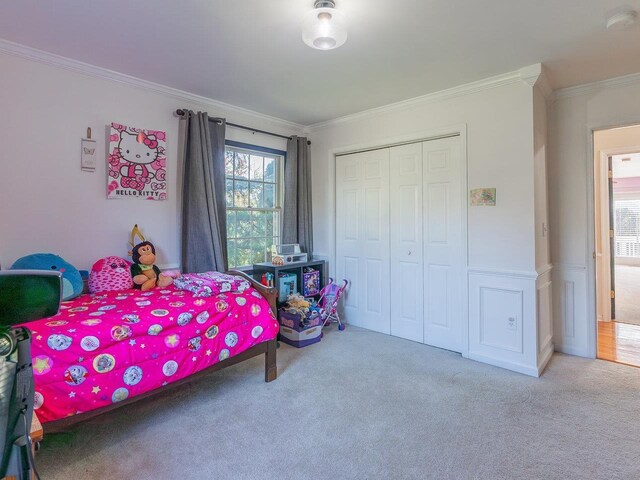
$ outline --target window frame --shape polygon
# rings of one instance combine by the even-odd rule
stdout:
[[[284,168],[286,160],[286,151],[240,142],[229,140],[225,140],[225,154],[230,149],[244,153],[253,154],[259,154],[276,157],[276,167],[275,190],[274,201],[275,207],[271,208],[237,207],[228,207],[225,200],[225,216],[228,211],[263,212],[273,212],[277,213],[277,233],[272,236],[281,239],[284,195]],[[249,270],[253,265],[241,265],[235,266],[229,263],[229,268],[240,270]],[[264,237],[241,237],[236,236],[230,238],[234,240],[249,240],[250,242],[254,239]],[[228,250],[229,242],[228,225],[225,234]],[[226,174],[225,168],[225,198],[226,196],[226,182],[229,178]],[[246,182],[252,182],[249,177]],[[271,183],[262,181],[261,183]]]
[[[614,257],[625,262],[630,261],[640,262],[640,255],[626,255],[618,254],[620,243],[626,243],[633,246],[627,248],[637,253],[640,253],[640,247],[637,246],[640,242],[626,241],[622,241],[622,237],[633,237],[634,235],[621,235],[625,230],[618,225],[618,202],[640,202],[640,192],[614,192],[613,202],[614,224]],[[635,235],[637,237],[640,235]]]

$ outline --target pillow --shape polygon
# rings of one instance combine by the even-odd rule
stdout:
[[[90,292],[93,294],[112,291],[121,291],[133,288],[133,281],[131,275],[131,262],[120,257],[114,256],[110,256],[101,259],[94,263],[91,270],[88,283]]]
[[[78,270],[59,256],[49,253],[37,253],[20,258],[11,266],[11,270],[26,269],[54,271],[58,271],[62,273],[63,290],[63,300],[69,300],[78,296],[83,292],[83,282],[80,274]]]
[[[234,276],[217,272],[204,272],[206,273],[188,274],[184,274],[180,277],[174,279],[173,284],[179,289],[189,291],[193,293],[195,297],[208,297],[222,293],[229,292],[242,292],[251,286],[250,282],[240,276]]]

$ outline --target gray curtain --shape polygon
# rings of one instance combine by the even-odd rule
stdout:
[[[184,149],[183,207],[182,212],[182,271],[186,273],[196,273],[215,270],[220,271],[227,271],[226,216],[224,155],[226,122],[215,123],[209,120],[207,113],[189,111],[185,118],[186,123]]]
[[[284,192],[282,244],[299,243],[303,252],[313,254],[312,210],[311,201],[311,174],[310,151],[306,137],[294,136],[288,140],[284,172]]]

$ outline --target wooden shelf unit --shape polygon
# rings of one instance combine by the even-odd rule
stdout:
[[[327,274],[327,262],[323,260],[313,260],[305,262],[299,262],[277,266],[274,265],[269,262],[253,264],[251,274],[256,281],[260,282],[264,273],[272,273],[274,276],[274,285],[276,289],[278,286],[277,278],[280,273],[292,273],[296,275],[299,293],[302,293],[302,288],[303,272],[306,267],[311,267],[320,272],[320,289],[326,285],[328,279]],[[279,308],[283,302],[278,302]],[[316,299],[320,295],[315,295]]]

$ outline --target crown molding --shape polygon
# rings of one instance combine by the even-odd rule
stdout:
[[[542,65],[539,63],[518,69],[518,73],[520,78],[523,82],[531,87],[534,87],[543,73],[542,70]]]
[[[164,85],[142,79],[118,72],[26,46],[0,38],[0,53],[18,57],[92,77],[128,85],[161,95],[171,97],[184,102],[215,108],[223,109],[230,112],[250,116],[277,124],[288,129],[295,129],[300,131],[304,130],[304,125],[275,117],[248,109],[240,107]]]
[[[402,110],[419,105],[424,105],[450,99],[512,84],[520,82],[532,75],[526,66],[525,68],[450,88],[379,107],[368,109],[358,113],[347,115],[330,120],[316,123],[308,126],[306,131],[310,131],[316,129],[386,113]]]
[[[621,87],[640,84],[640,72],[627,75],[621,76],[580,85],[558,89],[553,92],[553,99],[555,100],[593,94],[609,88]]]
[[[549,82],[544,65],[540,63],[538,63],[523,68],[519,70],[521,80],[526,84],[533,88],[537,88],[545,98],[549,98],[553,92]]]

